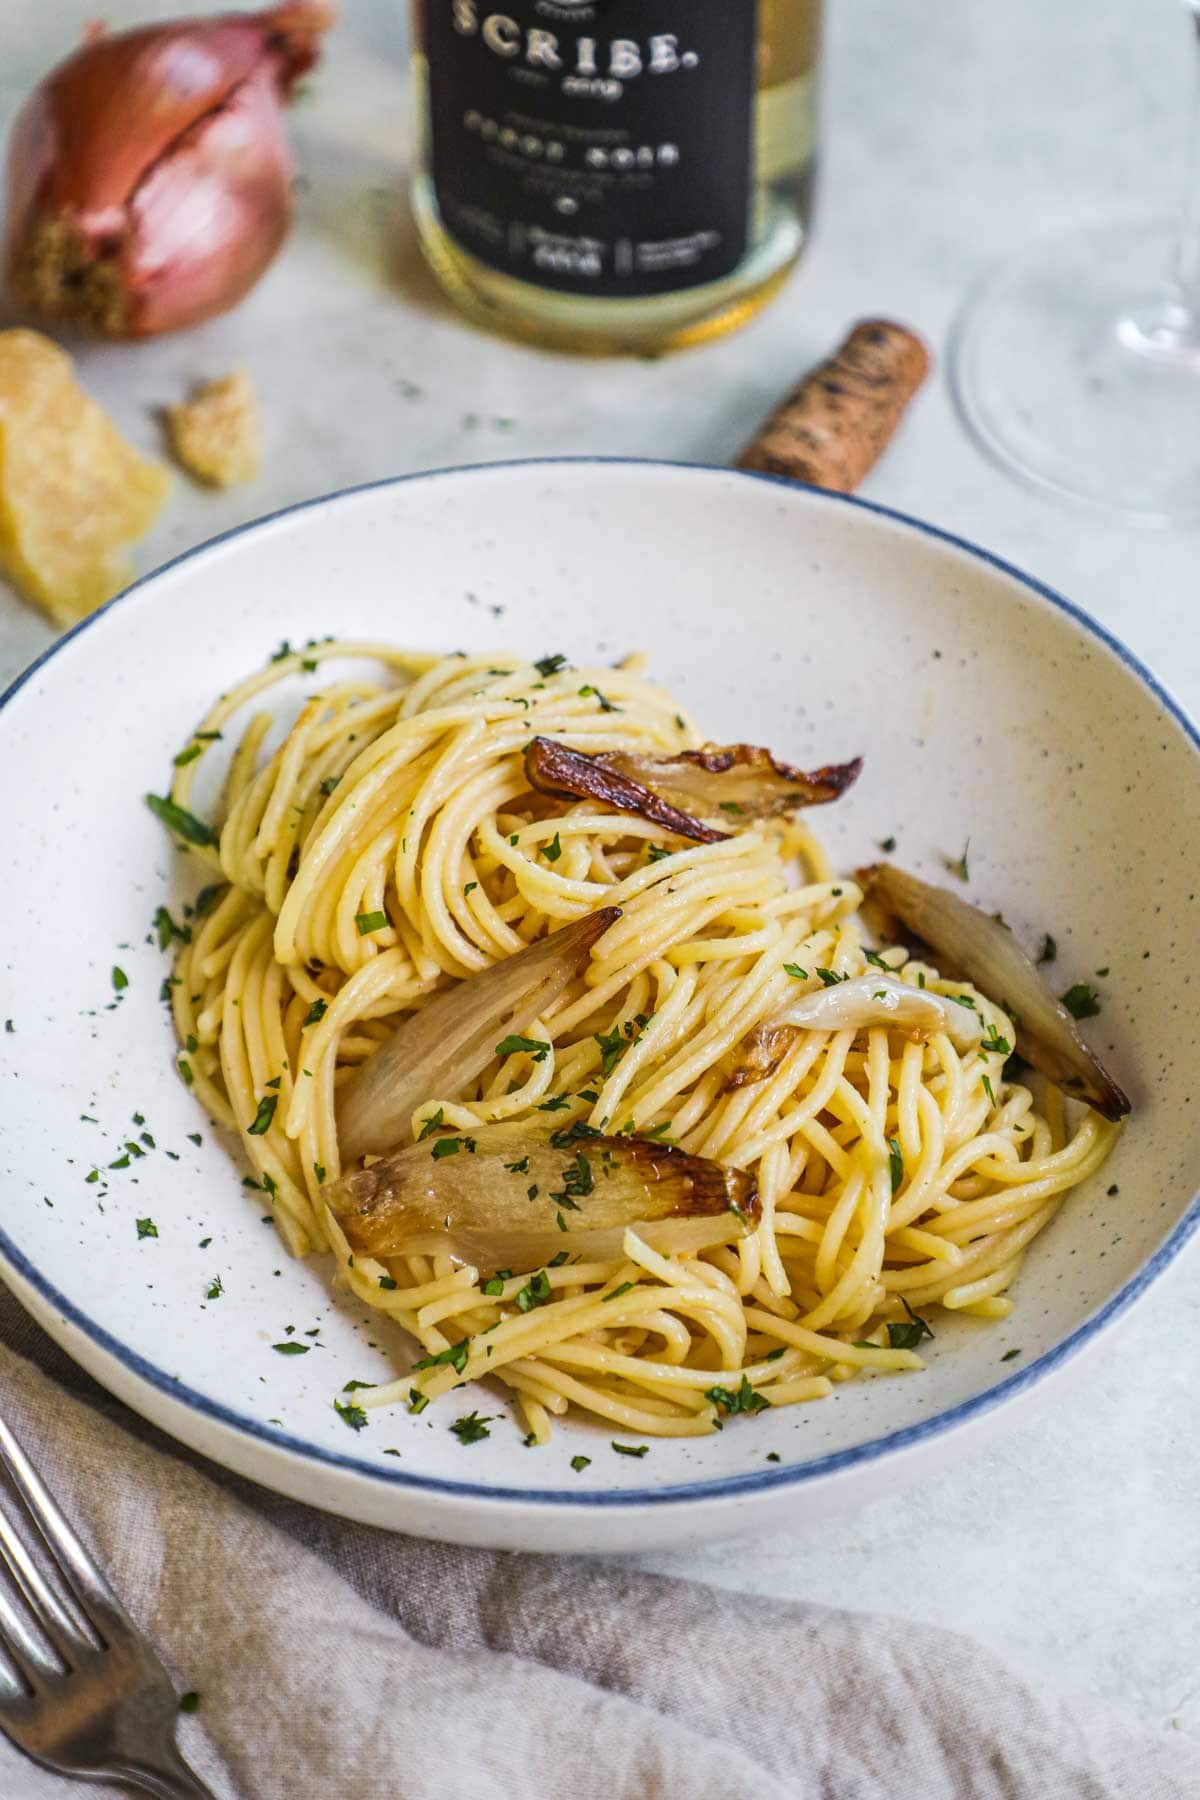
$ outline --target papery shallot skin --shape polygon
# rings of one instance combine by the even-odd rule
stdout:
[[[281,246],[290,221],[293,168],[281,112],[293,84],[316,60],[321,35],[334,19],[329,0],[297,0],[263,13],[180,20],[114,35],[95,35],[49,74],[30,97],[15,123],[8,153],[6,271],[12,290],[38,311],[74,320],[113,336],[146,336],[195,324],[237,303],[257,281]]]

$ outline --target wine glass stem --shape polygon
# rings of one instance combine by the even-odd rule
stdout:
[[[1170,279],[1168,301],[1169,322],[1180,339],[1200,340],[1200,0],[1188,0],[1197,50],[1194,72],[1195,85],[1184,188]]]

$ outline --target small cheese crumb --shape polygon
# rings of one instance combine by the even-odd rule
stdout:
[[[198,387],[187,402],[166,410],[174,454],[187,470],[204,483],[222,488],[253,479],[259,472],[261,457],[260,413],[251,380],[245,370],[238,370]]]

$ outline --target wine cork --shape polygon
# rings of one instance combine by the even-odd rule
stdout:
[[[920,338],[901,324],[873,318],[857,324],[833,358],[814,368],[773,412],[738,459],[736,467],[781,476],[839,492],[851,492],[858,486],[887,446],[909,402],[921,385],[930,367],[930,354]]]

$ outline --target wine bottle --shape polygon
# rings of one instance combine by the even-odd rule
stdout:
[[[811,220],[821,0],[413,0],[414,60],[421,125],[413,203],[424,251],[445,290],[478,323],[543,345],[573,351],[654,354],[727,331],[743,323],[775,292],[804,248]]]

